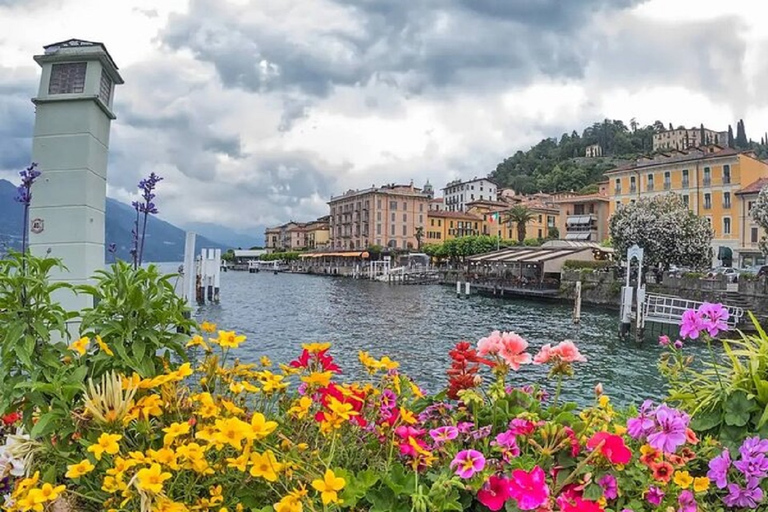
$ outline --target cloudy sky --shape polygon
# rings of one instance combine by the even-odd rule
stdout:
[[[198,221],[215,222],[246,230],[290,220],[306,220],[326,213],[328,196],[374,184],[429,180],[440,187],[449,180],[488,174],[501,159],[544,138],[579,129],[604,118],[707,126],[718,131],[744,117],[748,135],[758,138],[768,127],[768,30],[764,30],[768,2],[760,0],[43,0],[0,0],[0,177],[8,177],[29,162],[34,109],[29,100],[36,92],[40,71],[32,59],[44,45],[71,38],[105,42],[127,83],[117,88],[109,170],[109,196],[129,202],[139,178],[153,170],[166,177],[159,190],[161,216],[173,222]]]

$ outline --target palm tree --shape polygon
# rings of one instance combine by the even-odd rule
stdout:
[[[534,219],[534,214],[528,207],[519,204],[512,207],[507,213],[506,218],[506,222],[511,223],[515,223],[517,227],[518,241],[521,243],[526,239],[526,224]]]
[[[415,238],[417,242],[417,250],[421,252],[421,243],[423,235],[424,229],[423,231],[423,227],[417,227],[415,231]]]

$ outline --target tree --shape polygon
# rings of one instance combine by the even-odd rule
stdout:
[[[733,148],[735,144],[735,142],[732,127],[730,124],[728,127],[728,137],[727,144],[729,148]]]
[[[632,131],[632,132],[636,132],[638,128],[639,125],[636,119],[634,117],[630,119],[630,127]]]
[[[526,224],[534,218],[534,214],[530,209],[523,205],[517,204],[508,211],[506,215],[506,222],[515,223],[517,228],[518,242],[522,243],[526,237]]]
[[[610,220],[609,228],[612,244],[619,258],[625,258],[628,248],[635,244],[644,249],[644,267],[653,268],[660,266],[667,270],[672,265],[693,268],[709,268],[711,261],[709,255],[713,233],[708,221],[692,212],[677,194],[667,194],[648,198],[641,198],[636,202],[620,206]]]
[[[703,122],[700,126],[700,145],[703,146],[707,144],[709,143],[706,139],[706,134]]]
[[[748,148],[749,143],[748,139],[746,135],[744,123],[741,118],[737,124],[737,130],[735,142],[735,146],[740,149],[744,149]]]
[[[549,228],[547,238],[552,239],[554,240],[559,239],[560,234],[558,228],[555,226],[553,226]]]

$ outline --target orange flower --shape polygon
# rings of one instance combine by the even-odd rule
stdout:
[[[695,433],[692,429],[688,428],[686,431],[686,441],[690,444],[695,445],[699,443],[699,440]]]
[[[653,448],[648,445],[643,445],[640,450],[642,454],[640,458],[640,462],[647,466],[651,467],[657,460],[661,456],[661,452]]]
[[[688,447],[684,447],[681,449],[680,456],[682,457],[683,461],[687,463],[691,461],[697,457],[695,452],[691,449]]]
[[[665,483],[669,482],[674,472],[674,467],[669,462],[665,461],[661,461],[650,465],[650,469],[652,470],[654,479]]]

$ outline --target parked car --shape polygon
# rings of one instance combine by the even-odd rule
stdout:
[[[733,282],[737,281],[740,275],[741,271],[738,269],[731,267],[717,267],[707,274],[710,277],[714,277],[719,275],[723,275],[727,277],[729,282]]]

